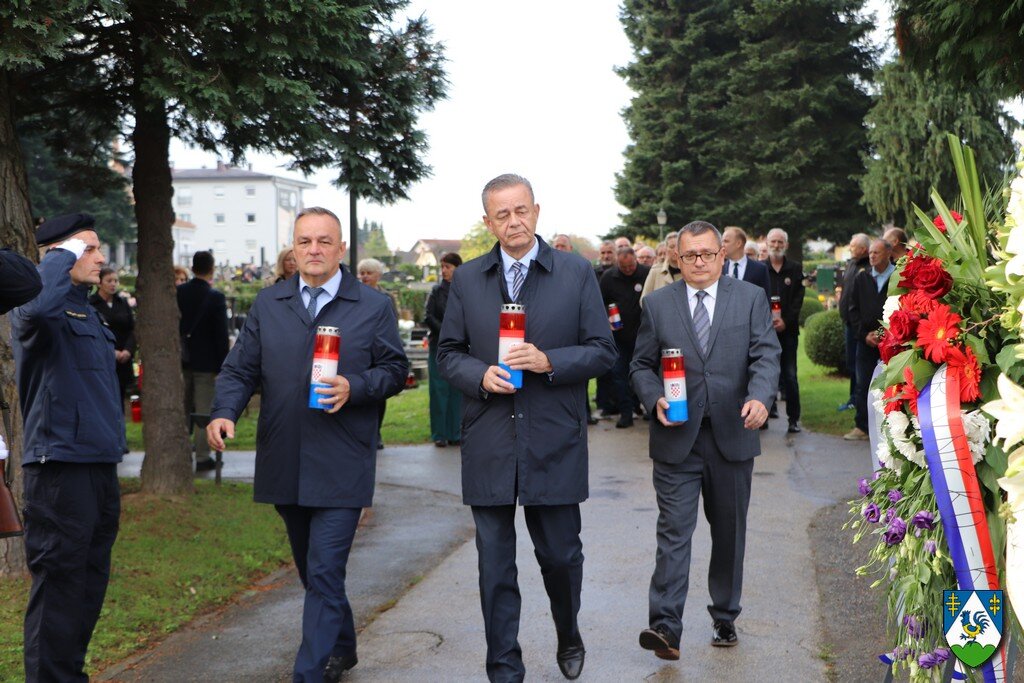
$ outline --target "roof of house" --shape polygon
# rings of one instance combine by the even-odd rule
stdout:
[[[272,179],[276,178],[306,188],[313,188],[317,185],[302,180],[253,171],[248,169],[239,168],[232,165],[219,162],[216,168],[185,169],[172,168],[172,180],[245,180]]]
[[[417,246],[422,245],[434,252],[441,255],[451,252],[456,252],[461,246],[461,240],[441,239],[420,239],[413,248],[415,252]]]

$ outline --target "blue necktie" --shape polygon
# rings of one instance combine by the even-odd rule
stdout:
[[[733,275],[734,279],[739,279],[738,268],[738,262],[734,262]]]
[[[521,262],[517,261],[512,264],[511,268],[513,277],[512,288],[510,294],[512,301],[518,301],[519,294],[523,283],[525,279],[525,275],[523,271],[523,265]]]
[[[309,293],[310,298],[307,307],[307,311],[310,317],[310,319],[315,321],[317,309],[317,297],[324,291],[324,287],[313,287],[305,286],[305,290]]]
[[[706,291],[700,290],[696,292],[697,301],[693,313],[693,321],[698,340],[701,346],[702,351],[705,355],[708,351],[708,347],[710,328],[710,321],[708,312],[702,300],[708,295]]]

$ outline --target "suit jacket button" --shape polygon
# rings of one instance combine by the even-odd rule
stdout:
[[[520,419],[522,419],[524,414],[520,413],[516,416]]]
[[[701,407],[705,406],[704,405],[704,402],[700,401],[702,402],[698,402],[698,406]]]

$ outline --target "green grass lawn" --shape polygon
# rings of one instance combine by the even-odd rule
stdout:
[[[196,481],[196,495],[186,498],[143,497],[137,494],[139,480],[123,480],[121,529],[113,550],[111,579],[103,610],[89,649],[88,670],[93,672],[121,659],[186,624],[197,615],[225,603],[261,577],[287,564],[291,556],[283,525],[271,506],[252,503],[252,486],[226,482],[220,488],[207,481]],[[24,681],[22,654],[22,626],[30,582],[26,579],[5,578],[0,584],[0,674],[0,681]]]
[[[849,378],[831,373],[830,369],[815,364],[809,359],[804,351],[804,338],[801,334],[798,355],[798,377],[801,401],[801,421],[804,427],[816,432],[835,435],[843,435],[854,427],[854,416],[852,410],[837,412],[836,407],[847,400],[849,396]]]
[[[426,380],[414,388],[405,390],[388,400],[386,413],[382,431],[382,437],[385,444],[391,445],[425,443],[430,440],[429,411],[429,393]],[[227,450],[255,450],[256,438],[256,427],[258,412],[248,410],[236,424],[236,435],[234,439],[226,442]],[[142,424],[129,422],[126,429],[129,450],[144,450],[142,435]]]

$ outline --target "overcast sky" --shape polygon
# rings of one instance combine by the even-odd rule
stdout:
[[[614,175],[623,168],[623,152],[629,141],[620,113],[632,94],[613,69],[630,61],[631,51],[618,19],[619,0],[523,0],[513,3],[484,0],[421,0],[410,3],[410,15],[426,14],[435,31],[435,38],[445,43],[450,86],[448,98],[421,119],[430,140],[429,158],[434,174],[409,190],[410,200],[385,207],[361,202],[358,218],[382,222],[390,247],[408,249],[420,238],[461,238],[481,216],[480,191],[488,179],[505,172],[516,172],[531,179],[541,211],[538,230],[544,236],[563,231],[593,238],[618,225],[622,210],[613,197]],[[326,170],[308,178],[319,187],[305,193],[305,205],[324,205],[341,215],[347,233],[348,196],[330,184],[337,174]],[[171,156],[177,168],[213,167],[217,157],[173,143]],[[254,170],[285,175],[284,160],[265,155],[250,155]],[[868,8],[889,20],[886,0],[869,0]],[[888,25],[875,33],[876,41],[886,40]],[[668,217],[673,227],[685,217]]]

